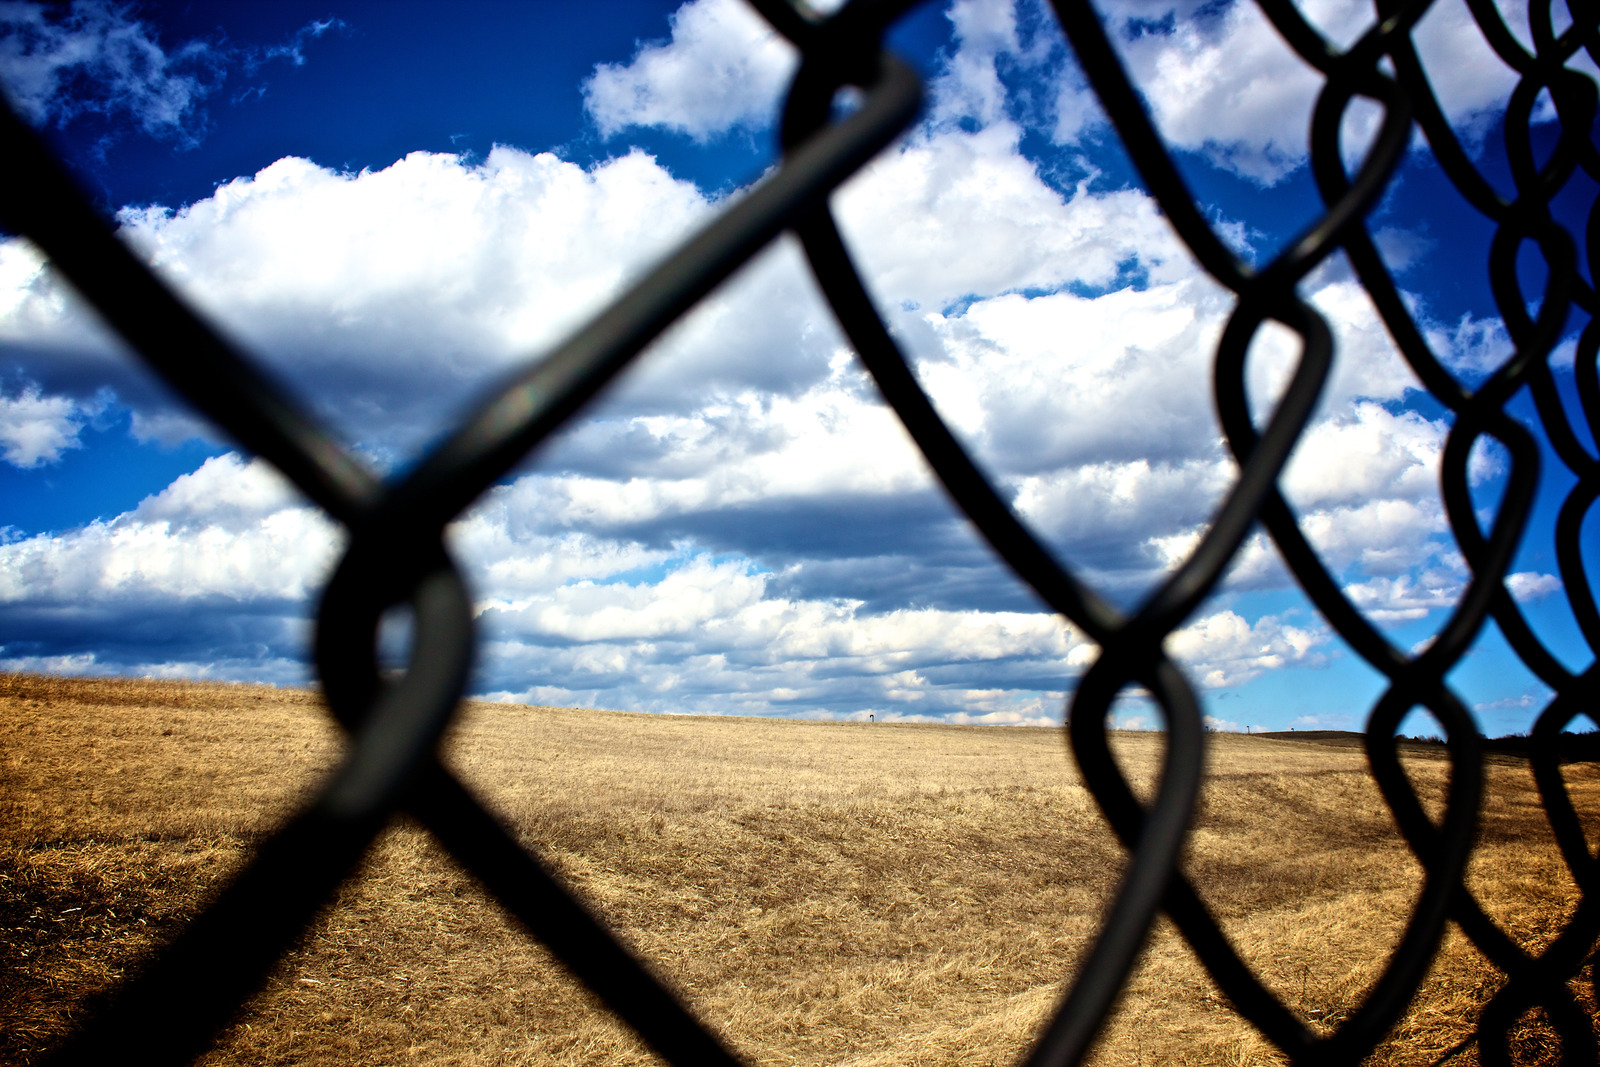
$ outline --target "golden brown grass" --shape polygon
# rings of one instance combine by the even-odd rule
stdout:
[[[1014,1061],[1058,999],[1107,902],[1123,859],[1054,731],[650,716],[472,704],[447,744],[448,759],[464,779],[751,1062],[767,1064],[984,1064]],[[0,1062],[29,1063],[68,1031],[85,1004],[174,931],[310,791],[340,750],[314,694],[244,686],[0,675]],[[202,1062],[400,1064],[643,1063],[652,1059],[415,826],[397,824]],[[1321,1027],[1336,1025],[1377,975],[1420,880],[1355,747],[1213,734],[1206,801],[1185,865],[1248,960],[1293,1007]],[[1170,926],[1158,929],[1095,1058],[1098,1064],[1245,1064],[1282,1062],[1227,1006]],[[1490,912],[1530,949],[1553,939],[1577,894],[1549,839],[1527,769],[1506,758],[1494,763],[1471,884]],[[1373,1058],[1381,1064],[1432,1064],[1461,1043],[1501,978],[1453,931],[1415,1004]],[[1161,756],[1158,734],[1119,735],[1118,761],[1146,785]],[[1587,826],[1600,814],[1600,770],[1575,764],[1566,775]],[[1407,763],[1421,790],[1437,798],[1448,768],[1422,748]],[[1527,1063],[1548,1056],[1547,1036],[1531,1020],[1517,1046]],[[1450,1063],[1476,1063],[1470,1043]]]

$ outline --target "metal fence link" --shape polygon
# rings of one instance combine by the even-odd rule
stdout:
[[[28,126],[0,107],[0,222],[29,239],[165,381],[245,448],[270,460],[349,531],[348,547],[320,602],[314,656],[329,704],[351,739],[345,759],[312,805],[272,837],[222,895],[48,1062],[182,1064],[202,1051],[397,813],[410,813],[667,1062],[732,1065],[741,1062],[624,948],[438,760],[434,749],[462,697],[474,651],[471,601],[443,541],[444,526],[570,418],[671,324],[781,233],[793,230],[849,340],[953,499],[1016,574],[1103,650],[1071,699],[1066,732],[1083,777],[1130,856],[1119,889],[1067,994],[1028,1056],[1029,1067],[1077,1064],[1091,1048],[1158,914],[1169,915],[1235,1008],[1296,1064],[1356,1064],[1406,1009],[1452,921],[1508,979],[1482,1012],[1477,1037],[1483,1063],[1509,1062],[1508,1034],[1527,1011],[1541,1008],[1561,1039],[1564,1063],[1600,1063],[1594,1024],[1569,987],[1600,937],[1600,871],[1559,773],[1561,732],[1576,716],[1596,714],[1600,665],[1571,672],[1535,637],[1505,583],[1532,508],[1542,454],[1537,437],[1506,411],[1512,397],[1527,388],[1548,446],[1575,479],[1555,524],[1559,572],[1587,647],[1600,655],[1600,612],[1584,563],[1580,531],[1600,492],[1600,463],[1579,440],[1547,362],[1575,316],[1586,316],[1574,360],[1580,408],[1591,438],[1600,439],[1600,327],[1593,279],[1600,264],[1600,203],[1591,205],[1581,239],[1556,222],[1550,206],[1580,171],[1600,183],[1595,83],[1566,65],[1581,49],[1600,61],[1600,2],[1570,0],[1571,25],[1557,33],[1551,3],[1530,3],[1531,52],[1512,33],[1491,0],[1465,0],[1490,48],[1520,76],[1504,121],[1514,197],[1501,198],[1464,150],[1431,88],[1411,36],[1430,0],[1377,0],[1373,25],[1347,49],[1330,45],[1289,0],[1255,0],[1286,42],[1323,80],[1309,134],[1311,167],[1325,210],[1269,263],[1248,265],[1222,242],[1182,178],[1089,3],[1055,0],[1055,11],[1081,67],[1149,191],[1197,261],[1238,298],[1213,358],[1217,410],[1239,474],[1191,555],[1131,613],[1115,609],[1042,545],[964,450],[923,391],[864,288],[830,213],[829,194],[912,124],[922,101],[920,80],[880,42],[911,0],[854,0],[829,18],[783,0],[752,1],[803,56],[781,116],[782,165],[550,355],[531,362],[404,476],[385,483],[125,249]],[[1426,876],[1402,936],[1365,1000],[1326,1037],[1313,1033],[1244,963],[1178,864],[1201,787],[1205,729],[1194,685],[1163,651],[1163,641],[1205,601],[1254,528],[1264,528],[1306,594],[1349,646],[1388,679],[1366,722],[1365,745],[1374,778]],[[1452,416],[1441,472],[1447,519],[1472,578],[1435,641],[1415,655],[1395,648],[1350,601],[1302,531],[1278,481],[1337,357],[1332,331],[1296,286],[1336,253],[1346,257],[1411,369]],[[1555,693],[1530,735],[1529,756],[1552,831],[1582,896],[1579,906],[1547,949],[1533,956],[1487,916],[1465,883],[1483,787],[1484,740],[1446,678],[1491,619],[1532,673]],[[1394,284],[1366,224],[1418,130],[1456,189],[1495,225],[1488,278],[1515,351],[1478,388],[1467,390],[1439,361]],[[1149,805],[1137,800],[1108,749],[1111,704],[1133,686],[1158,702],[1168,736],[1159,788]],[[1396,729],[1419,706],[1444,727],[1451,774],[1444,815],[1430,820],[1400,765]],[[1288,328],[1300,341],[1291,380],[1264,423],[1252,418],[1244,380],[1251,342],[1268,322]],[[1480,522],[1469,491],[1468,456],[1486,438],[1510,456],[1507,489],[1491,520]],[[375,641],[381,614],[399,604],[415,612],[414,659],[398,680],[379,674]],[[1382,109],[1377,135],[1352,167],[1341,152],[1340,124],[1358,98]],[[1554,107],[1561,135],[1547,159],[1536,160],[1529,128],[1542,97]],[[1544,261],[1544,290],[1524,293],[1516,263],[1527,247]],[[832,104],[843,86],[860,89],[860,106],[841,119]]]

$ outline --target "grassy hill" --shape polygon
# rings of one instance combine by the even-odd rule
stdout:
[[[752,1064],[989,1064],[1014,1060],[1057,1000],[1113,889],[1123,856],[1077,777],[1060,731],[662,716],[472,704],[447,743],[448,761],[592,907],[604,915]],[[0,1063],[31,1063],[67,1030],[83,1004],[174,931],[247,858],[251,845],[301,802],[338,755],[339,741],[312,693],[247,686],[0,675]],[[397,1064],[645,1063],[652,1059],[412,825],[397,824],[203,1062]],[[1185,864],[1242,952],[1282,996],[1318,1026],[1335,1025],[1377,975],[1420,880],[1355,746],[1214,733],[1205,803]],[[1098,1064],[1277,1063],[1248,1025],[1236,1018],[1168,925],[1154,937],[1096,1060]],[[1550,941],[1578,895],[1547,834],[1529,773],[1512,760],[1491,764],[1481,846],[1469,879],[1487,909],[1530,949]],[[1454,931],[1420,995],[1374,1062],[1432,1064],[1460,1043],[1501,979]],[[1130,777],[1147,785],[1161,753],[1160,734],[1121,734],[1115,748]],[[1406,765],[1425,796],[1439,798],[1449,771],[1436,747],[1415,746]],[[1585,821],[1600,826],[1600,767],[1575,763],[1566,774]],[[1531,1019],[1518,1044],[1527,1063],[1549,1056],[1548,1035]],[[1476,1063],[1470,1044],[1451,1063]]]

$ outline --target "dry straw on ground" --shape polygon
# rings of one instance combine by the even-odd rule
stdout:
[[[446,746],[457,771],[753,1064],[990,1064],[1014,1061],[1058,998],[1111,893],[1123,856],[1074,772],[1059,731],[648,716],[473,704]],[[113,680],[79,681],[12,675],[0,682],[0,1062],[30,1063],[70,1028],[87,998],[106,989],[190,916],[335,761],[340,743],[313,694],[255,687]],[[203,1063],[493,1064],[642,1063],[652,1059],[420,832],[397,824]],[[1206,803],[1185,864],[1246,958],[1307,1019],[1333,1026],[1375,977],[1421,879],[1353,746],[1213,734]],[[1169,927],[1156,933],[1095,1060],[1102,1064],[1255,1064],[1281,1061],[1231,1010]],[[1490,912],[1530,949],[1552,939],[1578,895],[1551,842],[1526,766],[1504,757],[1493,763],[1471,884]],[[1501,978],[1454,932],[1415,1003],[1373,1061],[1390,1064],[1476,1063],[1476,1047],[1461,1044]],[[1116,742],[1122,766],[1146,783],[1160,759],[1160,736],[1132,733]],[[1586,825],[1600,820],[1600,768],[1577,763],[1566,774]],[[1407,762],[1424,793],[1441,794],[1447,766],[1421,748]],[[1526,1063],[1550,1057],[1549,1037],[1532,1018],[1517,1044]]]

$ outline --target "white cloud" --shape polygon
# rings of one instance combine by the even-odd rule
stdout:
[[[1525,603],[1560,591],[1564,588],[1560,578],[1555,575],[1535,572],[1518,572],[1507,575],[1506,586],[1516,600]]]
[[[1324,628],[1296,627],[1275,616],[1264,616],[1252,624],[1234,611],[1226,609],[1201,618],[1173,632],[1164,642],[1166,652],[1186,666],[1204,688],[1215,689],[1237,686],[1267,671],[1292,666],[1320,666],[1325,660],[1316,650],[1330,639]]]
[[[1199,5],[1187,2],[1144,3],[1122,0],[1105,12],[1135,83],[1144,94],[1163,136],[1175,146],[1204,154],[1212,163],[1264,184],[1274,184],[1305,162],[1312,109],[1324,80],[1289,48],[1254,4]],[[1470,145],[1483,136],[1488,116],[1504,105],[1518,77],[1488,49],[1465,4],[1435,4],[1426,13],[1412,35],[1437,96]],[[1300,11],[1339,47],[1347,47],[1368,29],[1374,19],[1370,8],[1331,0],[1309,0]],[[1343,139],[1347,165],[1376,130],[1381,112],[1363,100],[1347,116]],[[1056,136],[1067,142],[1086,126],[1077,113],[1090,105],[1080,99],[1087,93],[1069,80],[1063,87],[1062,123]],[[1526,5],[1519,0],[1502,5],[1509,23],[1526,26]]]
[[[497,695],[546,702],[586,700],[608,706],[687,711],[806,711],[831,717],[857,711],[913,705],[934,719],[957,712],[998,720],[1033,721],[1039,702],[1059,692],[1059,682],[1078,673],[1082,640],[1058,620],[1044,613],[922,608],[870,611],[860,601],[789,596],[779,590],[779,575],[757,569],[746,559],[717,560],[688,548],[670,554],[612,549],[610,554],[593,551],[603,541],[590,539],[577,552],[553,539],[525,532],[515,535],[522,559],[558,553],[597,564],[589,574],[552,574],[547,566],[507,568],[473,559],[480,614],[499,677],[537,677],[551,681],[532,689],[496,689]],[[501,542],[503,534],[549,514],[542,480],[531,476],[497,491],[458,527],[455,543],[472,558],[468,540]],[[993,678],[996,684],[975,689],[974,678]]]
[[[1060,727],[1064,720],[1064,694],[1048,694],[1029,698],[1008,709],[973,713],[969,712],[956,712],[935,720],[959,724],[1023,726],[1039,728]],[[901,717],[891,714],[883,721],[896,721]]]
[[[1186,0],[1123,0],[1101,8],[1114,38],[1166,141],[1255,181],[1272,185],[1305,163],[1312,108],[1324,80],[1287,45],[1253,3],[1202,5]],[[702,141],[735,128],[755,129],[770,123],[795,62],[794,51],[738,0],[693,0],[674,13],[670,40],[642,45],[628,64],[600,64],[585,86],[586,107],[605,136],[634,125],[672,129]],[[1054,25],[1035,40],[1023,40],[1016,3],[1005,0],[956,0],[948,9],[954,44],[930,86],[930,121],[936,128],[964,120],[988,126],[1005,122],[1015,107],[999,74],[1004,63],[1052,73],[1058,83],[1049,127],[1057,143],[1070,145],[1105,121],[1075,62],[1067,61]],[[1503,108],[1518,77],[1488,48],[1468,9],[1462,4],[1435,4],[1422,17],[1412,35],[1435,92],[1470,149],[1479,146],[1493,114]],[[1370,28],[1370,9],[1331,0],[1310,0],[1300,11],[1338,47],[1347,47]],[[1381,122],[1381,107],[1358,96],[1346,116],[1342,142],[1346,165],[1354,166]],[[1526,3],[1516,0],[1502,6],[1508,23],[1526,33]],[[1573,67],[1592,73],[1593,63],[1580,50]],[[1535,119],[1553,118],[1548,106]]]
[[[212,441],[218,440],[218,431],[212,424],[197,415],[178,410],[162,410],[150,411],[136,408],[132,411],[129,433],[139,443],[157,443],[169,448],[194,439]]]
[[[481,688],[542,703],[985,722],[1059,722],[1061,698],[1097,653],[1007,578],[937,490],[920,457],[849,355],[793,244],[780,241],[669,333],[594,409],[452,527],[486,634]],[[1082,573],[1123,600],[1169,571],[1196,543],[1236,473],[1214,416],[1210,364],[1233,299],[1188,258],[1154,204],[1138,190],[1056,189],[1027,158],[1000,71],[1029,47],[1012,7],[960,3],[952,11],[959,43],[935,89],[931,120],[834,196],[846,237],[929,393],[1024,517]],[[361,447],[397,465],[487,382],[555,345],[721,206],[638,150],[589,167],[501,146],[480,162],[419,152],[382,169],[346,174],[288,157],[189,206],[124,211],[123,235],[195,302],[333,415]],[[340,550],[341,535],[260,463],[225,455],[112,521],[0,545],[0,594],[13,612],[3,654],[19,664],[85,655],[57,619],[87,619],[102,641],[181,618],[189,646],[153,655],[148,641],[96,652],[93,668],[296,663],[314,594]],[[1375,618],[1410,619],[1441,602],[1451,581],[1436,474],[1446,426],[1403,409],[1412,380],[1359,287],[1329,267],[1302,285],[1340,339],[1327,396],[1282,481],[1313,542]],[[756,29],[712,0],[681,9],[670,41],[596,73],[588,100],[600,123],[673,125],[699,138],[755,121],[746,105],[780,92],[778,45],[735,70]],[[0,243],[0,335],[17,365],[63,403],[111,379],[143,438],[178,439],[194,430],[179,410],[139,398],[103,333],[24,241]],[[1168,644],[1205,688],[1234,688],[1269,670],[1320,665],[1327,634],[1274,616],[1251,618],[1236,604],[1184,626]],[[1293,338],[1268,329],[1249,356],[1249,394],[1263,413],[1296,358]],[[1265,539],[1252,536],[1231,573],[1235,587],[1280,588],[1287,580]],[[1438,328],[1449,357],[1470,364],[1489,325]],[[746,87],[731,101],[688,92],[726,77]],[[1548,576],[1515,579],[1532,596]]]
[[[1438,353],[1446,366],[1464,376],[1470,385],[1478,384],[1505,363],[1514,354],[1514,346],[1502,320],[1497,317],[1479,319],[1468,313],[1464,313],[1452,327],[1435,326],[1428,331],[1428,339],[1433,350]]]
[[[604,137],[631,126],[656,126],[685,133],[701,143],[734,127],[756,128],[771,122],[780,95],[797,65],[797,52],[743,0],[691,0],[671,15],[671,40],[643,44],[627,64],[600,63],[583,86],[585,107]]]
[[[798,53],[743,0],[689,0],[670,17],[670,38],[641,44],[627,63],[599,63],[583,86],[585,108],[603,136],[610,138],[631,127],[655,127],[682,133],[701,143],[736,129],[757,130],[771,125],[798,63]],[[1008,94],[995,67],[999,56],[1019,53],[1016,13],[1011,3],[986,0],[955,0],[945,15],[953,23],[954,43],[930,89],[932,121],[941,125],[966,118],[988,125],[1005,119]],[[839,5],[835,1],[810,5],[826,11]]]
[[[193,301],[299,384],[365,445],[404,455],[496,373],[557,342],[715,209],[708,198],[637,151],[586,170],[561,160],[501,147],[476,166],[451,156],[416,153],[382,170],[347,175],[293,157],[222,186],[206,200],[174,210],[156,207],[122,213],[124,235]],[[956,302],[1019,288],[1112,284],[1123,267],[1160,279],[1192,273],[1150,202],[1135,191],[1060,196],[1019,156],[1014,128],[930,135],[876,165],[838,196],[847,233],[861,251],[875,291],[893,306],[909,302],[938,313]],[[783,241],[672,331],[614,395],[639,410],[681,411],[711,395],[728,401],[751,391],[795,396],[825,379],[839,339],[790,245]],[[111,379],[125,399],[140,387],[96,323],[23,241],[0,245],[0,333],[33,368],[96,382]],[[936,356],[945,343],[930,323],[903,312],[894,319],[918,353]],[[171,419],[144,408],[140,432],[168,439]]]
[[[1114,284],[1122,267],[1136,268],[1160,282],[1191,274],[1188,258],[1151,200],[1137,191],[1091,192],[1082,187],[1066,198],[1042,180],[1035,165],[1019,152],[1021,129],[1005,122],[974,131],[945,130],[915,138],[900,150],[878,158],[842,188],[835,201],[840,224],[880,300],[891,305],[909,301],[928,311],[944,311],[954,300],[1026,289],[1054,289],[1072,283],[1100,289]]]
[[[1144,32],[1124,44],[1124,53],[1135,83],[1142,89],[1164,137],[1171,143],[1194,150],[1206,149],[1216,163],[1271,184],[1292,170],[1304,156],[1311,102],[1321,82],[1283,43],[1253,4],[1233,3],[1212,20],[1187,19],[1174,24],[1170,32]],[[1366,17],[1363,10],[1347,4],[1342,22],[1353,23]],[[1163,13],[1152,10],[1144,17],[1159,20]]]
[[[679,416],[645,416],[587,427],[586,433],[661,458],[656,462],[640,461],[636,474],[624,477],[575,473],[541,477],[556,523],[605,528],[643,524],[674,515],[777,503],[789,499],[861,499],[925,491],[930,481],[902,426],[884,406],[852,389],[855,370],[841,361],[826,381],[794,399],[747,394]]]
[[[30,121],[64,123],[84,112],[130,115],[147,133],[192,141],[198,132],[197,106],[220,81],[221,58],[207,42],[193,41],[168,54],[143,23],[129,17],[130,9],[122,5],[76,0],[63,15],[42,5],[23,3],[0,4],[0,81],[13,105]],[[87,93],[79,87],[86,82],[94,88]]]
[[[86,675],[100,673],[96,656],[92,653],[76,653],[65,655],[35,656],[0,656],[0,670],[22,673],[40,673],[60,675]],[[106,675],[122,673],[114,666],[105,670]],[[0,646],[0,653],[4,652],[4,646]]]
[[[337,17],[310,21],[280,43],[268,45],[233,44],[220,37],[215,40],[192,39],[173,47],[165,47],[152,27],[135,17],[138,6],[101,0],[74,0],[67,6],[8,1],[0,3],[0,84],[13,107],[34,124],[64,126],[86,113],[131,120],[147,134],[191,147],[203,137],[208,123],[202,104],[224,84],[231,67],[250,75],[280,59],[298,67],[305,64],[307,43],[347,25]],[[259,84],[245,88],[234,101],[261,94],[266,88]]]
[[[466,560],[486,641],[485,689],[526,699],[654,710],[847,713],[867,702],[890,710],[911,704],[930,719],[961,711],[977,721],[1035,721],[1077,669],[1067,662],[1083,640],[1048,613],[921,608],[870,611],[860,601],[793,597],[773,590],[775,576],[741,560],[718,560],[689,548],[664,553],[622,540],[551,530],[548,486],[534,475],[498,489],[451,529],[451,543]],[[201,676],[225,676],[230,669],[261,680],[296,681],[307,638],[307,616],[343,542],[333,524],[297,497],[267,464],[230,454],[213,459],[114,520],[0,545],[0,596],[12,620],[0,656],[21,666],[86,672],[195,673],[189,668],[211,663]],[[153,661],[141,647],[68,653],[32,647],[25,623],[59,618],[65,613],[106,630],[101,640],[117,646],[116,635],[151,626],[163,634],[170,658]],[[506,688],[516,678],[541,680],[540,685]]]
[[[244,461],[231,454],[213,459],[123,516],[58,535],[44,534],[0,546],[0,602],[32,606],[55,605],[81,610],[108,603],[143,605],[213,599],[303,604],[324,581],[342,541],[334,526],[317,510],[295,499],[276,470],[261,460]]]
[[[1530,693],[1524,693],[1516,696],[1501,698],[1489,701],[1480,702],[1473,705],[1475,711],[1484,712],[1531,709],[1540,707],[1549,700],[1548,695],[1536,696]]]
[[[143,661],[86,653],[66,655],[4,655],[7,646],[0,645],[0,671],[77,676],[103,676],[246,682],[303,686],[310,681],[304,657],[216,656],[193,660],[163,660]]]
[[[98,369],[112,366],[120,344],[83,306],[75,293],[47,268],[47,260],[32,243],[23,238],[0,239],[0,342],[43,352],[47,361],[77,353],[94,353]]]
[[[174,212],[160,207],[122,212],[124,236],[204,306],[225,311],[245,333],[273,342],[312,342],[312,336],[275,336],[268,320],[286,313],[311,313],[308,332],[334,331],[335,337],[313,348],[350,357],[349,345],[399,342],[386,362],[422,356],[405,335],[420,330],[431,357],[460,360],[478,346],[490,360],[551,341],[566,331],[706,214],[706,202],[691,184],[675,180],[649,157],[634,152],[586,171],[552,156],[498,147],[478,166],[449,155],[416,152],[380,171],[338,173],[297,158],[282,159],[253,176],[222,185],[212,197]],[[452,334],[470,339],[441,354],[435,345]]]
[[[1007,118],[1008,94],[1000,78],[996,65],[998,55],[1020,51],[1016,14],[1013,4],[983,0],[955,0],[945,15],[952,22],[956,45],[948,59],[942,75],[933,81],[931,114],[934,122],[942,124],[961,119],[971,119],[986,126],[1001,122]]]
[[[880,614],[865,613],[856,602],[798,601],[767,596],[768,579],[738,562],[716,564],[695,556],[653,583],[579,581],[511,606],[485,601],[480,610],[494,613],[493,624],[503,640],[513,636],[622,646],[676,639],[767,665],[800,664],[807,673],[826,671],[860,672],[897,681],[903,699],[917,676],[911,664],[974,662],[1019,657],[1064,659],[1074,645],[1065,626],[1047,614],[906,609]]]
[[[1338,730],[1353,731],[1362,729],[1362,724],[1358,716],[1351,714],[1324,714],[1314,715],[1300,715],[1291,722],[1291,728],[1314,730]]]
[[[42,396],[38,387],[29,385],[12,398],[0,393],[0,456],[13,467],[30,468],[58,461],[64,451],[81,447],[80,433],[88,416],[92,416],[101,405],[85,404],[66,396]]]
[[[44,272],[46,259],[31,243],[24,240],[12,239],[0,243],[0,313],[8,323],[26,306],[32,288]]]
[[[944,350],[943,359],[929,361],[920,369],[930,391],[959,428],[990,443],[997,462],[1007,469],[1059,470],[1097,461],[1211,460],[1217,457],[1218,430],[1211,412],[1207,375],[1208,354],[1221,330],[1226,303],[1212,282],[1198,278],[1139,290],[1128,288],[1093,298],[1060,292],[1034,297],[1008,295],[976,302],[961,315],[927,317]],[[1137,420],[1126,417],[1136,407],[1143,413]]]
[[[1154,465],[1142,459],[1123,463],[1088,464],[1023,480],[1015,502],[1018,511],[1039,523],[1055,537],[1072,543],[1130,536],[1171,527],[1174,523],[1206,514],[1229,484],[1232,471],[1227,465],[1195,462]]]
[[[1438,495],[1440,461],[1449,427],[1442,421],[1429,420],[1412,411],[1392,412],[1376,403],[1363,401],[1309,428],[1296,447],[1281,483],[1289,499],[1302,511],[1334,507],[1360,507],[1373,500],[1397,499],[1421,502]]]
[[[1437,500],[1417,501],[1391,499],[1327,508],[1302,516],[1300,524],[1308,539],[1336,570],[1355,564],[1372,573],[1392,574],[1425,564],[1437,557],[1442,546],[1433,538],[1447,529],[1442,506]]]
[[[586,170],[553,157],[497,147],[478,165],[451,156],[415,153],[378,172],[339,173],[293,157],[219,187],[211,197],[176,210],[156,207],[123,210],[121,234],[172,283],[249,347],[261,351],[368,444],[416,446],[447,412],[439,410],[477,393],[486,375],[554,343],[710,212],[709,202],[690,183],[677,181],[648,157],[634,152]],[[42,354],[33,361],[53,374],[114,381],[123,396],[141,389],[94,318],[23,242],[12,240],[0,252],[0,340]],[[793,325],[793,319],[776,318],[773,330]]]
[[[1437,247],[1437,242],[1423,231],[1387,225],[1371,229],[1373,242],[1389,269],[1397,274],[1402,274],[1423,260],[1426,255]]]
[[[1454,607],[1463,591],[1458,576],[1433,570],[1415,578],[1410,574],[1374,577],[1362,582],[1345,585],[1344,594],[1370,619],[1377,622],[1407,622],[1423,619],[1436,609],[1448,609]]]
[[[305,502],[286,479],[270,464],[260,459],[246,461],[231,453],[206,460],[196,471],[179,476],[163,491],[147,498],[130,514],[133,521],[144,523],[160,523],[223,528],[233,533],[245,530],[286,510],[305,507]]]

